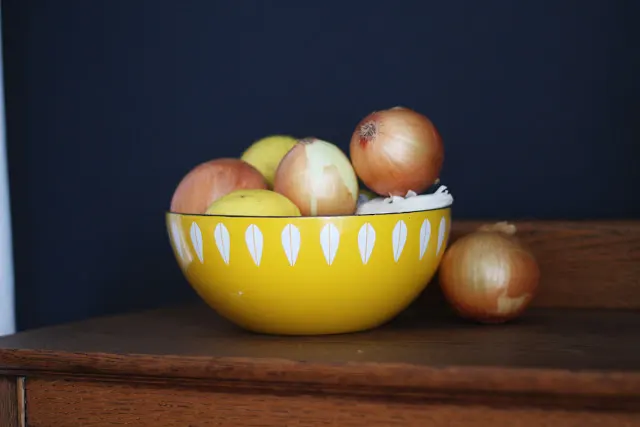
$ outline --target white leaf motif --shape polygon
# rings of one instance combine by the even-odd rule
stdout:
[[[339,244],[340,236],[339,232],[335,225],[331,224],[326,224],[323,228],[320,234],[320,238],[321,244],[325,258],[328,264],[332,265],[336,255],[338,248]]]
[[[256,225],[250,224],[245,233],[245,238],[248,249],[255,264],[258,266],[260,265],[263,249],[263,235],[260,229]]]
[[[219,252],[224,262],[228,265],[230,261],[230,235],[228,230],[224,224],[218,223],[214,230],[214,238]]]
[[[190,229],[190,235],[192,244],[195,250],[197,256],[201,263],[203,263],[203,247],[202,234],[200,229],[198,225],[194,222],[193,222]]]
[[[420,234],[420,254],[419,259],[422,260],[427,249],[430,238],[431,232],[431,225],[427,218],[425,219],[421,227]]]
[[[370,258],[375,242],[376,234],[374,229],[370,223],[365,223],[360,229],[358,235],[358,243],[359,249],[363,264],[367,264]]]
[[[441,248],[444,241],[446,229],[446,220],[444,216],[443,216],[440,221],[438,232],[438,239],[436,256],[440,253]]]
[[[301,242],[300,232],[296,226],[292,224],[287,224],[284,228],[281,234],[281,241],[287,258],[289,262],[290,266],[294,266],[297,260],[300,248]]]
[[[177,253],[179,260],[183,267],[187,266],[193,261],[193,256],[187,245],[184,235],[184,231],[181,226],[178,219],[173,219],[171,222],[171,229],[172,237]]]
[[[184,251],[182,238],[178,224],[176,221],[172,221],[171,228],[172,236],[174,244],[176,248],[177,254],[181,261],[184,260]]]
[[[406,242],[407,236],[407,227],[404,221],[400,219],[395,226],[392,233],[394,258],[395,262],[398,262],[404,248]]]

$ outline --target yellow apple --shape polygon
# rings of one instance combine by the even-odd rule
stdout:
[[[273,188],[275,173],[281,160],[297,142],[297,139],[290,136],[282,135],[273,135],[261,139],[255,142],[242,154],[241,159],[248,163],[261,172],[267,181],[269,188]]]

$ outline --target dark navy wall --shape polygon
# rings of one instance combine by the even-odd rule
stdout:
[[[591,0],[488,1],[382,1],[324,2],[177,0],[4,0],[3,27],[19,329],[196,299],[173,261],[162,217],[177,181],[196,163],[219,156],[236,156],[255,139],[274,133],[319,136],[345,148],[355,124],[370,111],[402,104],[427,114],[437,124],[447,146],[443,180],[455,196],[455,218],[596,218],[637,217],[640,213],[639,179],[640,95],[640,2]]]

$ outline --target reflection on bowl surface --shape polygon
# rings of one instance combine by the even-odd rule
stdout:
[[[221,315],[245,329],[262,333],[296,335],[307,335],[354,332],[373,328],[390,320],[411,303],[425,287],[434,274],[446,248],[450,227],[450,207],[432,210],[397,214],[324,217],[226,217],[167,213],[166,222],[175,256],[187,280],[203,300]]]

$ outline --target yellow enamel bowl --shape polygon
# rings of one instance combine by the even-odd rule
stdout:
[[[166,222],[175,256],[186,279],[205,302],[221,315],[243,328],[259,333],[293,335],[313,335],[355,332],[374,328],[392,319],[410,304],[426,286],[436,271],[447,244],[450,227],[450,207],[407,213],[351,216],[309,217],[245,217],[194,215],[167,213]]]

